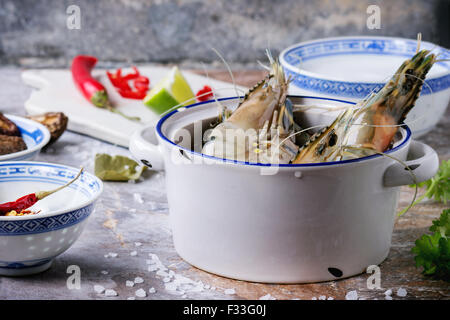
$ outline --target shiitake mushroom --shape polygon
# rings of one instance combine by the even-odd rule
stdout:
[[[0,155],[4,155],[13,153],[25,150],[27,149],[27,147],[24,141],[21,136],[3,135],[4,134],[0,135]]]
[[[21,137],[21,134],[19,129],[15,124],[15,123],[10,120],[0,112],[0,135],[13,136]]]
[[[50,132],[51,138],[47,146],[56,141],[63,133],[66,130],[68,122],[68,117],[64,113],[60,112],[48,112],[48,113],[37,115],[29,116],[28,118],[38,122],[42,124],[47,127]]]

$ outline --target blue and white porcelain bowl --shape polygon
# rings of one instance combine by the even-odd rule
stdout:
[[[36,158],[42,148],[49,142],[50,138],[50,134],[47,128],[43,125],[35,121],[21,117],[5,114],[5,116],[17,125],[27,146],[27,149],[19,152],[4,155],[0,155],[0,161],[15,161],[32,160]]]
[[[29,216],[0,216],[0,275],[19,276],[32,274],[44,271],[50,267],[53,259],[68,249],[77,240],[87,223],[87,219],[93,211],[95,202],[103,191],[103,185],[100,179],[84,171],[80,178],[68,187],[38,202],[30,209],[42,212]],[[13,201],[24,195],[43,190],[51,190],[68,182],[78,173],[80,169],[57,164],[34,162],[1,162],[0,167],[0,203]]]
[[[310,95],[342,99],[356,102],[364,98],[372,92],[380,89],[395,72],[404,60],[413,56],[417,48],[417,41],[409,39],[385,37],[353,36],[321,39],[297,44],[290,47],[281,52],[280,61],[286,73],[293,78],[290,88],[290,94],[297,95]],[[429,49],[438,54],[440,60],[448,60],[436,63],[431,69],[427,76],[421,95],[416,104],[407,117],[406,122],[411,129],[415,137],[422,135],[431,130],[438,122],[448,106],[450,98],[450,51],[431,43],[423,41],[420,49]]]

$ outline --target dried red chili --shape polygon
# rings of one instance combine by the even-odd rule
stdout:
[[[76,177],[64,185],[50,191],[41,191],[34,193],[29,194],[22,197],[16,200],[16,201],[0,204],[0,215],[4,215],[9,212],[12,211],[20,212],[32,206],[39,201],[52,194],[59,191],[64,188],[71,184],[79,178],[83,170],[83,167],[79,172]]]
[[[201,102],[205,101],[210,100],[213,96],[212,88],[210,86],[206,85],[204,87],[197,92],[196,96],[197,100]]]

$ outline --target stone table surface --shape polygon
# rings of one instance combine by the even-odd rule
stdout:
[[[268,294],[277,299],[317,299],[325,297],[344,300],[347,293],[355,290],[361,299],[385,299],[384,291],[392,288],[394,299],[450,299],[450,288],[448,283],[426,278],[415,268],[411,249],[419,236],[427,231],[433,219],[438,218],[445,205],[428,201],[417,205],[396,221],[391,250],[388,257],[381,265],[381,290],[371,290],[367,288],[368,273],[342,280],[312,284],[286,285],[273,285],[231,280],[202,271],[183,261],[174,250],[169,222],[169,209],[165,193],[164,174],[147,171],[142,180],[135,184],[106,182],[104,192],[81,237],[70,249],[56,259],[49,270],[41,274],[19,278],[0,277],[0,299],[125,299],[135,296],[135,291],[141,288],[147,291],[146,299],[257,299]],[[93,171],[94,155],[100,152],[129,155],[128,150],[71,132],[66,132],[59,141],[39,156],[38,160],[61,163],[78,167],[82,165],[89,171]],[[21,82],[19,69],[11,67],[0,68],[0,111],[21,115],[25,114],[24,102],[32,91]],[[425,137],[420,139],[435,148],[442,160],[450,158],[450,109],[436,128]],[[181,275],[189,279],[181,292],[176,293],[166,289],[164,280],[167,276],[157,274],[148,270],[147,259],[151,259],[150,254],[156,255],[172,274]],[[262,71],[242,70],[235,73],[238,84],[249,86],[262,77]],[[69,290],[66,284],[69,276],[66,269],[71,265],[78,265],[81,271],[81,288]],[[413,188],[402,187],[398,210],[404,208],[412,198]],[[107,297],[94,291],[94,285],[112,288],[119,294],[115,297]],[[228,81],[229,77],[225,71],[209,71],[211,77]],[[144,281],[131,287],[126,286],[127,280],[132,281],[138,276]],[[400,287],[406,289],[407,297],[400,297],[395,294]],[[226,294],[226,289],[235,289],[235,294]],[[116,253],[117,257],[110,257],[108,253]],[[153,287],[156,293],[147,293]]]

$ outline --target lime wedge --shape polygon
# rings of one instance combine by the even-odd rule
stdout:
[[[157,113],[161,114],[177,105],[182,104],[179,106],[186,106],[196,102],[195,96],[186,80],[177,67],[173,67],[169,74],[165,77],[153,87],[144,99],[144,104]]]

